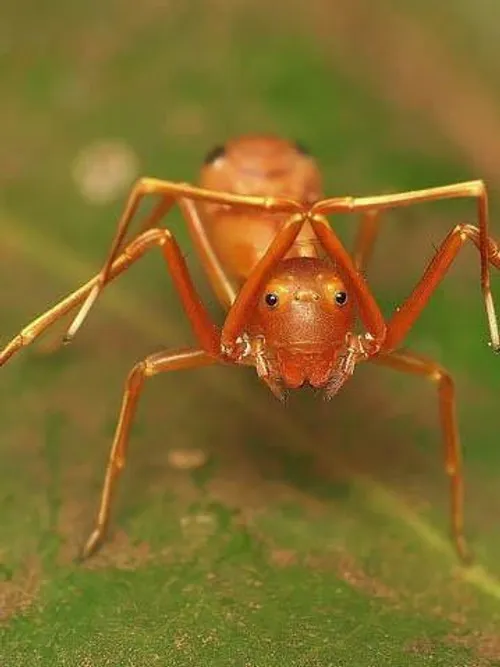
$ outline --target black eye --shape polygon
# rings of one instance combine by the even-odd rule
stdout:
[[[344,291],[337,291],[335,294],[335,301],[338,305],[343,306],[347,302],[348,298],[347,293]]]
[[[218,145],[209,151],[205,157],[204,162],[205,166],[211,164],[221,157],[225,156],[225,147],[222,145]]]
[[[273,308],[277,306],[279,302],[279,298],[277,294],[275,293],[267,293],[265,296],[265,303],[271,308]]]
[[[298,152],[303,155],[307,156],[311,155],[309,150],[302,142],[298,141],[295,142],[295,147],[297,151]]]

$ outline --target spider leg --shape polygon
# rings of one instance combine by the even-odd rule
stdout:
[[[214,353],[218,353],[218,333],[197,295],[181,252],[175,240],[168,230],[153,229],[145,232],[130,243],[125,250],[113,263],[110,269],[108,281],[116,278],[143,256],[146,251],[155,246],[160,246],[184,307],[199,341],[206,350]],[[4,365],[13,355],[36,340],[50,326],[86,299],[100,279],[99,273],[77,290],[58,303],[54,307],[31,322],[0,351],[0,366]]]
[[[173,201],[163,198],[155,205],[152,211],[148,214],[142,222],[138,234],[133,238],[136,239],[146,231],[150,229],[158,226],[162,219],[169,212],[173,205]],[[62,341],[59,336],[54,340],[50,342],[41,353],[48,354],[55,352],[63,345],[70,342],[71,338],[66,331]],[[122,252],[124,247],[124,239],[122,238],[115,254],[115,259],[118,255],[118,251]],[[112,268],[110,268],[106,282],[110,282],[114,277]],[[94,281],[93,287],[97,287],[98,283],[101,278],[101,273],[99,273]],[[79,305],[84,302],[86,297],[88,297],[88,292],[85,297],[73,305]],[[111,267],[115,264],[115,260],[113,260]],[[89,294],[92,290],[92,289],[89,290]]]
[[[382,349],[384,351],[389,351],[399,347],[405,337],[421,313],[453,262],[466,241],[471,240],[481,251],[483,242],[480,229],[474,226],[465,224],[459,224],[450,232],[438,249],[434,257],[429,264],[422,277],[410,295],[387,323],[387,334]],[[486,240],[486,246],[488,262],[500,269],[500,250],[498,244],[489,236]]]
[[[379,211],[375,210],[369,210],[362,213],[360,223],[354,244],[354,248],[352,254],[353,261],[356,268],[359,272],[364,273],[372,256],[374,246],[380,231],[381,221],[381,216]]]
[[[279,261],[285,257],[299,234],[307,218],[300,212],[287,219],[281,226],[264,254],[252,271],[243,285],[228,313],[221,334],[221,348],[226,357],[236,359],[238,354],[236,345],[238,337],[242,334],[256,300],[264,288],[267,280]]]
[[[489,219],[487,190],[483,181],[479,180],[413,191],[368,197],[348,197],[328,199],[318,202],[312,207],[311,214],[320,214],[373,211],[377,211],[411,205],[418,203],[457,198],[474,198],[477,204],[478,224],[479,229],[478,244],[481,260],[481,284],[490,333],[491,345],[494,351],[500,351],[500,333],[490,286],[489,255],[490,240],[488,235]]]
[[[187,199],[179,199],[177,202],[185,220],[189,234],[211,285],[221,304],[227,308],[233,303],[236,297],[236,291],[223,268],[210,242],[195,202]],[[172,198],[162,197],[160,201],[142,223],[140,229],[142,233],[150,228],[159,226],[160,221],[170,210],[175,202]]]
[[[454,382],[448,372],[435,362],[412,352],[399,351],[382,354],[370,358],[372,362],[406,373],[422,376],[435,383],[437,387],[440,417],[444,448],[444,460],[445,470],[450,479],[451,521],[452,533],[458,554],[463,561],[470,561],[470,554],[464,534],[464,487],[462,465],[461,448],[456,416],[456,404]]]
[[[180,200],[204,201],[232,206],[248,207],[269,212],[292,212],[304,208],[301,204],[290,199],[252,196],[212,191],[185,184],[150,178],[142,178],[134,186],[128,198],[122,214],[119,219],[115,235],[98,280],[69,327],[65,336],[65,342],[69,342],[80,328],[107,281],[111,266],[118,253],[143,198],[148,195],[158,195],[162,198],[142,225],[146,228],[158,223],[174,204]],[[205,262],[213,261],[214,253],[208,252],[209,243],[206,237],[200,238],[199,227],[193,219],[193,213],[184,204],[183,211],[188,211],[188,224],[191,234],[198,238],[197,247],[204,246],[205,269],[209,265]],[[213,275],[220,274],[220,269],[211,264],[210,271]],[[225,293],[222,285],[218,292]]]
[[[178,203],[186,221],[190,236],[211,285],[220,302],[225,308],[229,308],[234,302],[236,298],[237,292],[221,264],[215,252],[209,239],[195,203],[187,199],[180,199]]]
[[[365,279],[358,271],[351,257],[335,233],[325,217],[315,214],[311,219],[311,224],[317,236],[330,258],[339,265],[343,273],[348,280],[356,296],[361,319],[367,331],[365,342],[368,353],[373,353],[379,349],[385,339],[386,331],[386,323]]]
[[[215,359],[202,349],[188,349],[172,352],[162,352],[151,355],[133,367],[127,378],[119,417],[112,446],[110,452],[95,525],[80,554],[79,560],[83,560],[89,557],[98,549],[105,535],[109,520],[114,488],[119,475],[125,466],[127,450],[131,426],[137,409],[138,401],[146,379],[156,374],[205,366],[216,363]]]

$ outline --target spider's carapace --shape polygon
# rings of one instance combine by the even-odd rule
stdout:
[[[267,367],[261,375],[276,394],[282,396],[282,388],[297,388],[307,383],[314,387],[325,387],[332,378],[339,351],[345,347],[346,332],[353,330],[355,313],[354,300],[350,299],[343,280],[320,251],[317,238],[310,224],[306,221],[290,249],[269,275],[265,290],[257,301],[245,331],[248,340],[260,342],[262,363]],[[288,198],[310,206],[323,197],[321,175],[316,162],[302,145],[275,137],[247,136],[227,142],[225,146],[217,147],[207,155],[201,172],[200,187],[218,191],[230,191],[238,195]],[[202,204],[204,226],[210,242],[236,293],[260,261],[286,219],[288,214],[239,209],[217,204]]]
[[[306,384],[323,389],[326,398],[332,398],[351,376],[358,362],[367,361],[432,380],[437,386],[444,445],[445,470],[450,479],[452,528],[457,551],[464,560],[468,553],[463,531],[463,484],[459,437],[456,420],[454,383],[448,372],[432,360],[399,348],[465,242],[470,239],[480,251],[480,280],[493,350],[500,351],[500,338],[490,286],[490,265],[500,268],[499,245],[488,234],[488,208],[486,188],[481,180],[380,196],[323,198],[321,176],[314,158],[299,144],[271,136],[243,136],[210,151],[202,168],[200,186],[148,178],[139,179],[129,196],[104,265],[94,278],[29,324],[0,351],[0,366],[42,334],[48,326],[76,307],[81,306],[64,339],[71,340],[105,287],[154,246],[160,249],[197,341],[197,347],[153,354],[135,365],[127,378],[121,410],[109,458],[96,524],[82,551],[82,558],[91,555],[102,542],[109,520],[114,484],[125,462],[130,429],[145,380],[157,373],[205,366],[219,362],[250,365],[277,396]],[[448,233],[407,299],[385,320],[364,276],[378,230],[382,210],[450,198],[472,198],[477,203],[477,225],[458,224]],[[213,289],[228,313],[221,328],[213,322],[198,296],[182,254],[173,234],[160,223],[176,203],[180,208],[193,243]],[[361,223],[352,254],[344,247],[327,218],[338,213],[360,213]],[[127,233],[143,197],[156,194],[157,202],[132,240],[126,244]]]

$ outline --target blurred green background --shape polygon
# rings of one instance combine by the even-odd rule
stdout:
[[[0,387],[0,665],[224,665],[254,667],[281,665],[500,665],[500,451],[497,428],[500,363],[488,349],[476,250],[467,247],[411,334],[408,344],[444,363],[456,379],[466,472],[466,527],[477,561],[468,571],[459,565],[448,535],[448,485],[443,473],[435,388],[423,380],[372,367],[361,367],[345,390],[329,405],[303,392],[282,407],[248,369],[214,368],[160,377],[147,385],[134,429],[129,464],[120,484],[110,537],[99,555],[81,567],[72,561],[93,520],[126,374],[136,361],[161,348],[189,344],[192,338],[157,252],[150,255],[109,288],[70,349],[45,354],[63,330],[61,325],[2,369]],[[426,0],[251,1],[243,0],[53,2],[46,8],[31,0],[20,0],[0,8],[0,286],[1,340],[7,342],[22,326],[95,273],[102,262],[130,184],[139,174],[194,182],[206,151],[231,136],[249,132],[273,132],[305,142],[321,164],[328,195],[375,194],[484,177],[491,192],[492,233],[500,236],[500,115],[498,6],[486,0],[436,4]],[[404,298],[453,223],[474,220],[474,204],[461,201],[424,206],[388,215],[370,272],[370,281],[387,314]],[[178,216],[167,222],[179,237],[202,292],[219,322],[222,315],[207,287]],[[190,471],[180,469],[174,456],[191,452],[207,463]],[[346,243],[353,237],[354,221],[340,225]]]

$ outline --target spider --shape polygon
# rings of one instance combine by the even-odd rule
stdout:
[[[357,364],[367,361],[430,379],[437,384],[444,448],[445,470],[450,479],[451,525],[457,552],[464,561],[469,555],[463,529],[463,479],[453,380],[447,371],[434,362],[400,346],[467,239],[472,241],[480,252],[481,284],[493,350],[500,351],[499,331],[490,287],[489,264],[500,267],[500,247],[488,235],[488,208],[486,186],[480,180],[393,194],[365,197],[323,197],[320,171],[312,155],[301,145],[275,136],[239,136],[209,152],[202,167],[200,186],[142,177],[132,188],[103,267],[95,277],[25,327],[0,353],[0,366],[42,334],[47,327],[77,306],[81,306],[63,339],[68,343],[76,334],[104,287],[152,248],[159,247],[196,339],[197,347],[152,354],[133,366],[126,381],[121,409],[111,449],[95,525],[82,550],[81,558],[88,558],[101,545],[108,526],[114,485],[125,463],[131,425],[145,380],[156,374],[223,363],[252,366],[276,396],[282,399],[287,391],[307,385],[323,389],[325,398],[331,399],[352,375]],[[408,298],[386,322],[363,275],[379,230],[382,210],[448,198],[475,198],[479,225],[458,224],[448,233]],[[172,233],[159,224],[177,203],[212,288],[227,312],[222,328],[213,323],[196,291],[180,249]],[[362,219],[352,255],[340,241],[326,216],[339,213],[359,213]],[[143,197],[156,194],[157,200],[136,236],[126,245],[126,235]]]

